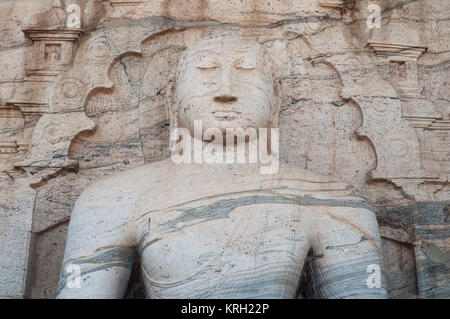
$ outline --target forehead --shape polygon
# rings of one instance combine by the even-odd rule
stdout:
[[[247,56],[254,58],[262,57],[264,53],[263,47],[259,44],[253,41],[248,41],[240,40],[236,41],[230,40],[215,40],[213,41],[207,41],[203,43],[198,44],[191,48],[187,49],[184,55],[184,64],[196,59],[201,58],[210,57],[225,58]]]

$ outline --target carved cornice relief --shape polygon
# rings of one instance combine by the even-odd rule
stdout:
[[[400,97],[405,98],[420,98],[423,88],[419,87],[417,71],[417,60],[427,49],[427,45],[421,38],[419,32],[411,28],[406,24],[402,22],[397,11],[394,10],[387,25],[380,28],[373,28],[372,37],[369,39],[367,44],[370,49],[374,51],[377,56],[386,58],[388,63],[398,63],[405,64],[405,79],[393,84],[398,92]]]
[[[23,29],[24,34],[33,42],[33,49],[31,53],[31,57],[28,62],[26,70],[28,76],[29,75],[56,76],[61,71],[72,62],[72,55],[75,45],[84,33],[84,31],[80,29],[50,30],[37,28]]]

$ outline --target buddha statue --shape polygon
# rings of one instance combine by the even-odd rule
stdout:
[[[73,208],[57,298],[124,298],[134,264],[139,260],[147,298],[298,298],[305,277],[308,283],[308,296],[317,298],[387,298],[384,277],[378,273],[379,278],[371,281],[372,271],[381,269],[381,244],[376,216],[364,199],[349,184],[333,177],[306,171],[290,164],[280,163],[276,171],[263,175],[258,163],[206,163],[201,161],[175,163],[172,158],[123,172],[96,182],[83,192]],[[183,127],[194,141],[204,146],[215,142],[200,134],[202,141],[195,141],[195,121],[201,121],[204,134],[209,128],[226,134],[228,129],[278,128],[280,84],[276,75],[273,58],[264,46],[250,39],[237,37],[203,39],[184,51],[178,66],[174,102],[170,109],[172,131]],[[308,260],[308,272],[304,272],[305,260]]]

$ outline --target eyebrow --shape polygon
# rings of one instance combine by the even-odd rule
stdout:
[[[218,51],[214,52],[213,49],[217,46],[209,46],[211,47],[207,47],[199,51],[193,52],[191,52],[186,55],[186,59],[190,59],[202,54],[209,54],[217,56],[219,56],[221,55],[216,52]],[[253,48],[250,46],[249,47],[243,48],[230,48],[231,51],[241,53],[247,53],[249,48]]]
[[[203,51],[192,53],[186,56],[185,57],[185,61],[191,61],[197,58],[203,54],[205,54],[205,56],[207,51],[208,53],[208,50],[203,50]],[[211,56],[216,57],[220,56],[217,53],[209,52],[207,55]]]

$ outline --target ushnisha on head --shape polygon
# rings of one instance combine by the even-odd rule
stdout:
[[[230,36],[202,40],[189,48],[183,53],[178,65],[175,95],[175,104],[171,110],[172,128],[177,127],[187,128],[192,134],[194,130],[194,120],[202,120],[203,130],[210,128],[220,128],[225,134],[225,128],[261,128],[278,127],[279,97],[278,79],[275,74],[271,57],[264,46],[253,40],[240,37]]]

